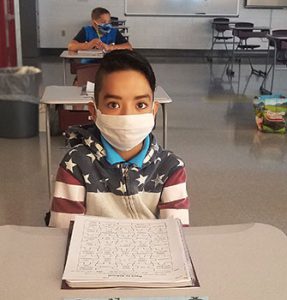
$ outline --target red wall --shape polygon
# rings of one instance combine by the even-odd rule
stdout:
[[[0,67],[16,66],[17,64],[16,40],[15,34],[15,30],[14,7],[14,0],[0,0]],[[4,10],[6,6],[6,11]]]

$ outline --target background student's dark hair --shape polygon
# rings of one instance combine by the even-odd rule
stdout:
[[[118,71],[132,70],[137,71],[145,76],[150,86],[153,93],[155,92],[156,81],[154,73],[150,64],[147,59],[135,51],[129,50],[115,50],[105,55],[96,74],[95,83],[95,87],[94,96],[96,104],[98,104],[98,96],[102,86],[103,77],[108,74]]]
[[[93,20],[100,18],[101,15],[106,14],[110,14],[110,13],[107,9],[100,7],[98,7],[94,9],[93,10],[91,14],[92,21]]]

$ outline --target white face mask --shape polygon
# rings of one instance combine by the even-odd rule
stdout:
[[[111,115],[103,114],[96,108],[96,119],[95,123],[98,128],[105,139],[115,148],[122,151],[126,151],[130,150],[142,142],[148,135],[152,130],[154,126],[154,117],[153,113],[149,113],[129,115]]]

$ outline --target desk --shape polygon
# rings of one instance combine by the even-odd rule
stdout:
[[[268,33],[266,37],[267,37],[269,41],[273,41],[274,47],[274,55],[272,63],[267,73],[267,75],[262,83],[260,90],[263,94],[272,94],[273,90],[274,78],[277,62],[277,54],[279,49],[278,48],[278,43],[286,43],[286,46],[282,47],[283,48],[287,51],[287,36],[278,36],[269,34]],[[266,89],[265,85],[266,83],[267,77],[269,74],[272,69],[272,75],[271,82],[270,91]],[[280,68],[276,70],[287,70],[286,68]]]
[[[216,20],[211,23],[212,25],[212,47],[211,45],[212,56],[213,58],[214,45],[217,44],[224,44],[225,46],[226,51],[228,50],[227,45],[228,44],[232,44],[232,42],[228,42],[226,41],[232,38],[231,36],[226,36],[223,34],[227,31],[231,31],[233,29],[229,26],[236,24],[236,22],[224,21],[216,21]],[[216,33],[217,31],[217,35]],[[221,37],[220,35],[221,33]]]
[[[52,194],[51,161],[51,152],[50,129],[50,105],[65,105],[82,104],[86,104],[92,100],[91,96],[81,95],[82,88],[75,86],[47,86],[41,99],[41,103],[45,105],[46,117],[46,136],[47,166],[49,186],[49,198],[51,199]],[[167,113],[166,104],[171,103],[172,100],[161,86],[157,86],[155,92],[155,100],[161,104],[163,115],[163,148],[166,148],[167,142]]]
[[[270,28],[265,26],[242,27],[236,27],[236,23],[235,25],[230,28],[232,28],[233,40],[232,54],[231,61],[231,68],[227,68],[227,75],[233,76],[234,75],[233,66],[235,54],[236,51],[239,51],[235,48],[236,40],[235,42],[235,37],[240,33],[241,38],[266,38],[267,34],[270,32]],[[252,70],[252,74],[253,72],[257,75],[262,76],[266,76],[267,70],[267,58],[269,51],[269,46],[268,46],[266,58],[266,61],[265,72],[253,69],[251,62],[249,57],[249,62],[251,66]],[[241,51],[246,52],[246,49]]]
[[[6,226],[0,226],[0,293],[3,300],[27,299],[32,300],[62,300],[66,298],[114,297],[157,296],[208,296],[210,300],[286,300],[287,290],[286,280],[287,276],[287,238],[285,234],[276,228],[269,225],[255,223],[253,224],[184,228],[186,239],[200,284],[200,288],[162,289],[106,289],[92,290],[60,290],[67,236],[67,230],[42,227]]]
[[[66,50],[61,53],[60,57],[63,58],[63,84],[66,85],[66,60],[69,59],[74,59],[89,58],[99,59],[104,57],[104,53],[102,50],[98,50],[94,52],[96,53],[92,55],[87,53],[85,54],[81,53],[80,55],[79,53],[75,51],[70,51]]]

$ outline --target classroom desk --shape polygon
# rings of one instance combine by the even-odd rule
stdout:
[[[60,290],[63,269],[67,236],[67,230],[42,227],[10,226],[12,225],[0,226],[0,295],[3,300],[27,299],[32,300],[53,300],[98,298],[103,297],[170,296],[208,296],[210,300],[286,300],[287,294],[287,237],[283,232],[273,226],[256,223],[251,224],[184,228],[187,243],[200,284],[200,288],[156,289],[123,289]]]
[[[50,129],[50,105],[65,105],[82,104],[86,104],[92,100],[91,96],[81,95],[82,89],[81,87],[73,86],[47,86],[45,90],[40,102],[45,105],[46,119],[46,137],[47,165],[49,188],[49,198],[51,199],[52,192],[51,159],[51,152]],[[155,92],[155,100],[161,104],[163,115],[163,148],[166,148],[167,144],[167,113],[166,104],[171,103],[172,100],[161,86],[157,86]]]
[[[233,38],[232,46],[232,50],[231,63],[230,62],[231,67],[227,69],[227,74],[231,76],[235,75],[234,74],[233,67],[235,55],[236,52],[241,52],[236,49],[235,50],[236,40],[236,33],[241,32],[241,36],[243,37],[244,36],[244,32],[246,32],[246,38],[266,38],[267,35],[270,31],[270,27],[264,26],[243,27],[235,27],[235,25],[231,26]],[[258,71],[259,75],[264,74],[264,76],[266,76],[267,70],[267,58],[269,51],[269,45],[266,51],[266,59],[265,72],[261,71]],[[241,50],[242,53],[246,52],[246,50]],[[252,32],[249,31],[253,30],[252,31]]]
[[[99,59],[103,58],[104,54],[105,53],[101,50],[97,50],[94,55],[88,54],[79,54],[79,53],[75,51],[70,51],[66,50],[62,52],[60,56],[63,60],[63,84],[66,85],[66,60],[73,59],[90,58]]]
[[[270,67],[267,73],[267,75],[262,83],[260,90],[265,94],[272,94],[273,90],[274,80],[275,70],[287,70],[286,66],[286,64],[284,68],[276,68],[277,62],[278,42],[285,42],[286,44],[287,45],[287,36],[276,36],[271,34],[267,34],[266,36],[269,41],[273,41],[274,47],[274,54],[272,62]],[[266,81],[269,74],[272,69],[272,71],[270,89],[271,90],[267,90],[265,84],[266,86]],[[287,46],[285,47],[287,51]]]
[[[213,53],[214,49],[214,45],[217,44],[223,44],[227,47],[227,44],[231,44],[234,42],[230,42],[226,41],[225,42],[221,41],[217,41],[217,37],[221,38],[223,37],[218,35],[219,33],[216,29],[218,24],[219,25],[228,25],[228,30],[227,27],[224,31],[225,34],[226,30],[228,32],[232,31],[232,30],[231,26],[237,23],[233,21],[227,21],[229,22],[223,21],[213,21],[211,22],[212,30],[212,44],[211,48],[212,52]],[[212,53],[212,55],[213,58],[213,54]],[[229,38],[230,40],[230,35]],[[229,49],[225,49],[227,50]]]

